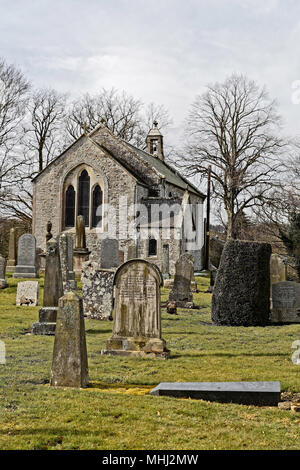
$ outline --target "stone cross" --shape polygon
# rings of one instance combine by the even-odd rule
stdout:
[[[57,323],[55,336],[51,374],[50,386],[59,387],[73,387],[80,388],[87,387],[89,382],[88,373],[88,363],[84,319],[83,312],[82,299],[73,292],[69,292],[59,299],[59,307],[57,317]]]
[[[43,306],[39,312],[39,321],[33,325],[33,334],[40,334],[53,335],[55,331],[56,319],[59,299],[63,294],[63,286],[59,252],[59,245],[57,240],[52,239],[47,243],[46,250],[46,260],[44,284],[44,289]]]
[[[166,343],[161,337],[161,320],[160,297],[160,288],[163,284],[162,276],[158,267],[148,261],[141,259],[137,259],[128,261],[119,267],[114,278],[115,291],[114,316],[113,334],[107,343],[107,349],[101,352],[103,354],[120,355],[124,356],[128,355],[142,357],[153,357],[168,358],[170,354],[166,347]]]
[[[0,256],[0,289],[3,289],[7,287],[7,283],[5,278],[6,268],[6,260],[4,257]]]
[[[24,234],[19,238],[18,245],[18,258],[17,265],[14,272],[13,277],[18,278],[33,278],[37,277],[36,260],[36,241],[35,237],[31,234]]]
[[[170,301],[175,301],[177,307],[186,308],[193,308],[193,296],[192,289],[191,285],[194,278],[194,263],[193,256],[187,253],[182,254],[176,262],[175,269],[175,275],[173,287],[170,293],[169,298]]]
[[[9,241],[8,254],[8,260],[6,270],[7,268],[7,272],[14,272],[17,258],[16,241],[16,233],[14,228],[11,228],[10,231]]]

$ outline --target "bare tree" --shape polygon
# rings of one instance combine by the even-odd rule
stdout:
[[[66,95],[60,94],[56,91],[52,89],[43,89],[33,91],[27,106],[28,118],[26,125],[24,126],[25,138],[25,146],[35,168],[34,171],[42,171],[51,161],[55,157],[62,151],[62,141],[64,129],[63,128],[65,116],[66,100]]]
[[[19,132],[20,148],[18,153],[22,155],[18,160],[18,164],[11,173],[11,177],[14,182],[6,192],[2,202],[2,210],[27,223],[31,222],[32,200],[32,190],[31,181],[34,176],[41,171],[62,151],[64,139],[64,124],[66,101],[66,96],[58,93],[54,90],[48,89],[34,90],[31,94],[26,104],[26,115],[23,117],[22,128]]]
[[[10,187],[18,181],[18,177],[14,174],[20,163],[20,155],[18,152],[17,145],[19,141],[20,129],[21,123],[25,113],[28,96],[28,91],[30,87],[29,83],[23,75],[21,71],[12,65],[8,65],[2,58],[0,61],[0,198],[2,201]]]
[[[268,193],[275,184],[275,173],[277,181],[280,168],[279,156],[285,145],[283,139],[279,137],[280,123],[280,118],[277,113],[275,102],[270,100],[265,89],[260,87],[254,82],[241,75],[232,75],[223,84],[218,83],[208,87],[207,92],[197,98],[191,107],[187,122],[188,139],[184,152],[177,161],[177,165],[186,171],[187,176],[199,175],[203,179],[207,174],[211,165],[212,189],[213,195],[222,202],[227,218],[227,238],[236,238],[235,224],[239,217],[247,208],[256,207],[263,204]]]
[[[120,92],[113,88],[109,90],[103,88],[98,94],[94,95],[86,94],[71,104],[67,118],[66,127],[70,142],[77,139],[82,135],[84,125],[89,132],[103,119],[110,130],[119,137],[141,148],[145,148],[145,141],[147,134],[152,127],[154,121],[158,120],[161,128],[166,128],[171,122],[168,112],[164,106],[152,103],[145,107],[143,103],[124,91]]]

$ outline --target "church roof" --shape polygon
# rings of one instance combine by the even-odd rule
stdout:
[[[126,142],[127,145],[132,148],[135,152],[160,173],[164,176],[167,182],[183,189],[187,189],[191,192],[197,195],[202,197],[204,199],[206,196],[201,192],[175,169],[170,165],[155,156],[152,155],[147,152],[136,147]]]
[[[184,190],[187,190],[205,200],[206,196],[201,192],[175,169],[164,161],[161,160],[155,156],[150,154],[147,152],[138,148],[113,134],[107,127],[100,123],[87,135],[84,134],[74,142],[61,154],[51,162],[39,173],[32,179],[35,180],[50,166],[69,150],[73,147],[73,145],[81,139],[86,137],[101,150],[106,152],[128,171],[129,171],[136,180],[143,184],[147,184],[142,174],[132,167],[132,165],[128,165],[126,161],[119,159],[110,149],[91,138],[92,135],[96,133],[98,129],[105,128],[109,133],[113,137],[127,146],[129,151],[133,152],[141,158],[148,167],[152,167],[154,171],[167,181],[167,182],[176,186]]]

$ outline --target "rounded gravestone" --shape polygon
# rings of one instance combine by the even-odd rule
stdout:
[[[263,326],[269,323],[270,307],[270,267],[271,245],[266,243],[250,242],[231,240],[226,243],[222,255],[213,293],[212,304],[212,321],[217,325],[240,326]]]

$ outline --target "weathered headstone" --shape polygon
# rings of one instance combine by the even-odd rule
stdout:
[[[232,240],[227,242],[222,253],[221,260],[217,275],[213,292],[212,303],[212,319],[215,324],[219,325],[242,326],[254,326],[258,325],[263,326],[269,323],[270,301],[270,267],[271,245],[266,243],[250,242]]]
[[[270,264],[270,279],[271,285],[281,282],[286,281],[287,279],[287,264],[285,260],[277,254],[273,254],[271,255]]]
[[[130,244],[128,247],[127,257],[127,261],[132,259],[136,259],[137,257],[137,249],[135,244]]]
[[[15,270],[16,262],[17,258],[16,239],[16,233],[14,228],[11,228],[10,231],[9,241],[8,254],[8,259],[6,268],[7,272],[12,272],[12,274]]]
[[[194,263],[192,255],[185,253],[180,256],[176,263],[175,267],[176,271],[175,272],[174,284],[169,296],[169,300],[175,300],[178,308],[193,308],[193,295],[191,285],[194,275]]]
[[[271,321],[274,323],[300,323],[300,283],[293,282],[289,281],[284,281],[272,285],[272,303],[273,305],[271,313]]]
[[[19,238],[18,245],[18,260],[13,277],[18,278],[33,278],[37,277],[36,260],[36,240],[34,236],[30,234],[24,234]]]
[[[84,264],[81,278],[82,284],[82,292],[84,315],[90,318],[101,320],[108,320],[112,319],[113,301],[113,282],[115,270],[108,270],[100,269],[98,263],[89,261]]]
[[[57,240],[52,239],[47,243],[46,250],[46,264],[45,268],[44,291],[43,306],[39,311],[39,321],[33,324],[32,330],[33,334],[40,335],[53,335],[55,332],[58,303],[59,298],[63,296],[63,287],[59,251],[59,245]]]
[[[118,240],[115,239],[105,238],[101,240],[100,266],[100,268],[104,269],[108,269],[112,268],[120,266],[119,265],[119,247]]]
[[[163,245],[163,250],[162,269],[162,273],[163,279],[168,279],[170,278],[169,253],[169,245]]]
[[[105,354],[128,356],[168,358],[170,354],[166,347],[166,343],[161,337],[161,324],[160,291],[163,281],[161,273],[157,266],[142,259],[128,261],[117,269],[114,279],[115,290],[114,321],[113,332],[112,336],[107,343],[107,349],[101,352]]]
[[[86,250],[86,241],[85,224],[84,217],[81,215],[76,218],[76,230],[75,245],[75,249],[78,250]]]
[[[76,218],[76,227],[75,244],[75,248],[73,252],[74,270],[76,275],[81,275],[83,263],[87,261],[89,258],[90,251],[87,248],[86,243],[85,222],[84,217],[81,215]]]
[[[4,257],[0,256],[0,289],[3,289],[7,287],[7,283],[5,278],[6,268],[6,260]]]
[[[77,284],[75,278],[75,273],[73,270],[73,239],[70,235],[64,234],[59,235],[59,242],[60,260],[62,275],[63,287],[64,293],[77,289]]]
[[[69,292],[59,299],[59,307],[57,317],[57,322],[55,336],[51,374],[50,385],[56,387],[73,387],[80,388],[87,387],[89,382],[87,352],[84,320],[82,303],[82,299],[73,292]]]
[[[39,282],[37,281],[26,281],[22,282],[19,282],[17,288],[16,305],[19,306],[37,306],[38,304],[39,288]]]

